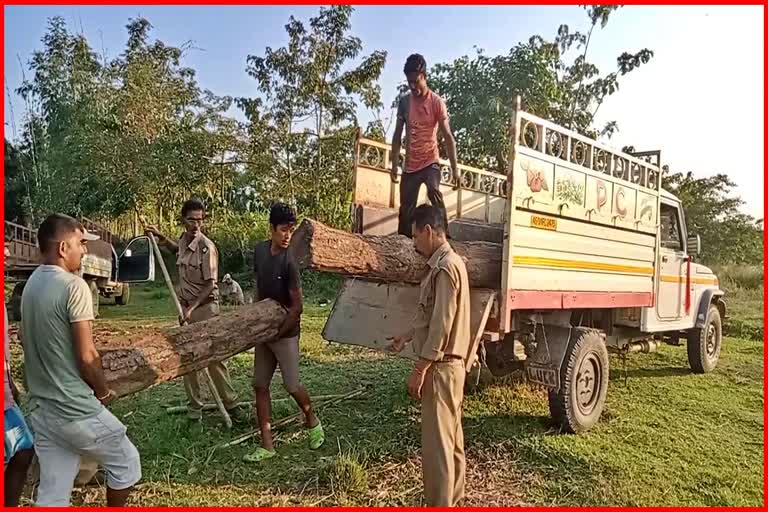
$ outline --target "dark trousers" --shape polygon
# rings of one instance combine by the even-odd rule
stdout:
[[[412,215],[415,208],[422,183],[426,185],[428,198],[431,204],[441,210],[444,218],[446,229],[447,227],[447,213],[444,202],[443,196],[440,190],[441,172],[440,166],[436,163],[416,172],[403,172],[400,187],[400,205],[398,223],[398,233],[412,238]]]

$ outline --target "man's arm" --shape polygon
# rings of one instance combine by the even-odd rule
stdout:
[[[289,294],[291,302],[286,318],[278,333],[278,339],[282,339],[286,334],[296,327],[300,321],[301,315],[303,311],[303,293],[301,288],[298,288],[289,290]]]
[[[421,351],[418,355],[419,358],[407,382],[408,392],[414,399],[420,399],[423,384],[426,372],[433,363],[441,359],[444,355],[444,348],[450,332],[457,309],[457,288],[447,271],[440,271],[437,277],[435,289],[435,303],[430,321],[427,337]]]
[[[67,307],[75,358],[83,380],[92,388],[98,400],[105,405],[114,398],[114,394],[108,387],[101,363],[101,359],[93,341],[92,332],[92,322],[94,318],[92,297],[88,286],[84,280],[79,279],[70,286]]]
[[[210,295],[214,290],[216,281],[213,279],[208,279],[205,283],[205,287],[201,291],[193,302],[189,306],[187,310],[187,317],[204,302],[205,302]]]
[[[392,146],[391,155],[391,177],[393,182],[397,182],[398,176],[397,172],[400,156],[402,137],[402,133],[404,125],[404,120],[398,115],[396,122],[391,145]]]
[[[452,175],[455,182],[455,188],[458,188],[460,181],[460,176],[458,168],[457,153],[455,140],[447,116],[439,121],[439,128],[442,134],[446,144],[446,147],[452,171]]]
[[[155,225],[148,225],[144,228],[146,232],[151,233],[157,237],[158,246],[162,247],[166,249],[170,252],[174,254],[178,253],[178,244],[174,241],[170,239],[160,232]]]
[[[300,275],[298,267],[293,260],[289,260],[287,267],[287,275],[284,277],[287,279],[290,302],[286,319],[280,329],[278,335],[281,338],[297,326],[300,321],[300,318],[303,311],[303,294],[301,286]]]
[[[435,303],[430,321],[427,337],[419,356],[424,359],[435,361],[443,358],[445,345],[451,330],[457,309],[457,288],[447,271],[441,270],[438,274],[435,286]]]
[[[71,329],[76,360],[83,380],[93,389],[96,396],[102,403],[108,402],[111,397],[112,393],[107,384],[102,365],[100,356],[95,347],[92,336],[92,321],[80,321],[71,324]]]

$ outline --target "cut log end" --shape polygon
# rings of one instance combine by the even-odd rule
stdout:
[[[314,227],[315,223],[306,218],[296,230],[291,239],[291,243],[289,247],[289,254],[294,260],[301,270],[309,267],[311,259],[311,244],[314,234]]]

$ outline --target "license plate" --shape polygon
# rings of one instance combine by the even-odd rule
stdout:
[[[559,388],[559,378],[558,371],[551,368],[528,365],[526,371],[529,380],[536,383],[543,385],[550,388]]]

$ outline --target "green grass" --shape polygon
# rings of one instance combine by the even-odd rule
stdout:
[[[683,506],[688,505],[763,506],[763,339],[727,336],[718,368],[709,375],[693,375],[688,369],[685,348],[664,346],[655,354],[628,357],[626,369],[619,358],[611,358],[611,379],[606,410],[600,423],[590,432],[579,436],[558,434],[551,426],[544,391],[520,383],[482,385],[465,398],[464,428],[468,463],[468,506],[563,505]],[[365,386],[364,395],[318,410],[327,432],[327,442],[319,451],[311,452],[298,422],[282,430],[277,440],[278,457],[262,464],[244,464],[241,457],[255,448],[258,439],[214,453],[206,465],[212,449],[253,427],[241,422],[228,433],[216,413],[206,414],[202,425],[191,425],[183,415],[167,415],[165,407],[185,403],[181,381],[164,384],[118,401],[112,408],[141,452],[144,478],[131,503],[146,506],[270,506],[323,505],[416,506],[421,504],[419,411],[417,403],[406,397],[404,382],[409,370],[408,362],[363,349],[326,343],[319,335],[330,307],[322,301],[334,299],[334,283],[324,281],[307,286],[310,299],[303,320],[301,377],[312,395],[340,394]],[[102,323],[122,327],[175,322],[173,309],[161,286],[133,288],[131,306],[102,305]],[[762,323],[762,289],[727,297],[732,318],[751,324]],[[227,363],[242,400],[250,400],[251,353],[243,353]],[[274,421],[297,412],[276,378],[273,387]],[[103,503],[103,491],[95,487],[76,491],[75,502],[90,505]]]

